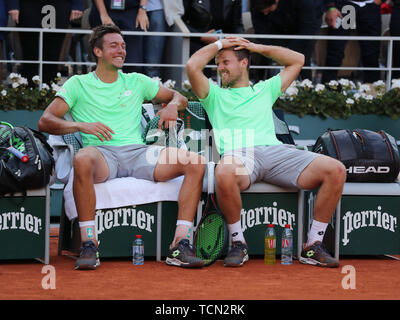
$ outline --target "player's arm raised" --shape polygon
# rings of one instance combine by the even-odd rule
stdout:
[[[281,92],[284,92],[297,77],[302,68],[304,64],[304,55],[295,51],[283,47],[275,46],[270,46],[258,44],[253,43],[245,39],[241,38],[233,38],[228,37],[227,39],[231,39],[232,42],[234,42],[238,49],[244,48],[249,50],[251,52],[255,52],[272,59],[280,64],[280,65],[285,66],[284,70],[280,73],[281,77]]]
[[[209,83],[207,78],[203,72],[204,67],[208,64],[210,60],[216,56],[220,49],[215,41],[214,42],[202,48],[192,55],[188,61],[186,65],[186,71],[187,75],[192,87],[193,92],[200,98],[203,99],[207,97],[209,92]],[[233,46],[230,40],[226,39],[221,39],[222,48],[229,48]]]

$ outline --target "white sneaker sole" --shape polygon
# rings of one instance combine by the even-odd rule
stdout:
[[[339,264],[337,265],[332,265],[324,264],[316,260],[309,258],[300,257],[299,260],[300,263],[312,265],[322,267],[335,268],[339,266]]]
[[[175,258],[171,258],[167,257],[166,262],[167,265],[182,267],[187,268],[191,268],[202,267],[204,266],[202,262],[200,261],[197,263],[191,263],[193,264],[188,263],[184,263],[181,261]]]

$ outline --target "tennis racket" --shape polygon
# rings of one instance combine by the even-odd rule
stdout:
[[[208,193],[205,208],[202,214],[202,217],[196,229],[194,240],[194,245],[196,249],[196,256],[203,260],[205,266],[208,266],[215,262],[222,254],[228,242],[228,228],[224,217],[218,208],[215,200],[214,189],[214,163],[210,162],[208,165]]]
[[[6,122],[0,121],[0,149],[4,149],[18,158],[23,162],[25,163],[29,161],[29,157],[25,154],[16,148],[20,148],[22,144],[23,147],[23,142],[18,138],[14,136],[14,127],[10,124]],[[15,144],[16,147],[12,146]]]

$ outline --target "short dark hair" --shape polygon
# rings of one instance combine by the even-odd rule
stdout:
[[[122,36],[121,30],[120,30],[118,26],[111,24],[103,24],[105,25],[100,25],[92,29],[92,32],[89,39],[89,43],[91,50],[92,53],[94,49],[94,48],[98,48],[102,49],[103,47],[103,36],[109,33],[117,33],[121,35]],[[96,64],[98,60],[96,55],[94,55],[95,56]]]
[[[276,4],[276,0],[252,0],[251,3],[251,8],[257,11],[261,11],[262,10],[270,7],[275,4]]]

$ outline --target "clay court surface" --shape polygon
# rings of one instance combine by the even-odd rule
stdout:
[[[400,262],[381,256],[342,258],[340,267],[336,269],[326,269],[301,264],[296,261],[290,266],[282,266],[279,262],[272,266],[266,266],[261,258],[251,257],[250,261],[242,268],[224,268],[221,260],[208,267],[194,270],[171,267],[153,260],[146,260],[144,266],[133,266],[130,259],[103,259],[99,268],[94,271],[74,271],[74,261],[71,257],[57,255],[58,229],[52,227],[50,246],[50,265],[54,266],[56,273],[55,290],[42,288],[42,279],[47,275],[41,272],[44,265],[36,261],[0,261],[0,300],[7,300],[128,300],[295,300],[400,300]],[[341,272],[346,265],[354,266],[356,274],[355,283],[357,288],[345,290],[342,286],[342,279],[349,274]]]

